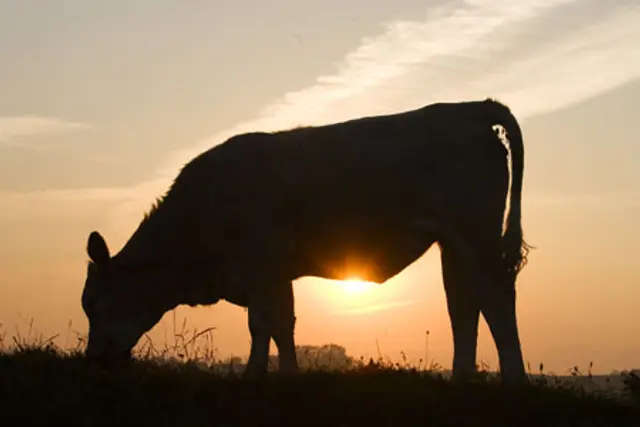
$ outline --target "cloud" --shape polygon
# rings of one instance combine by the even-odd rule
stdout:
[[[510,55],[519,36],[543,31],[545,18],[557,13],[580,13],[583,5],[575,0],[536,0],[512,2],[507,0],[469,0],[430,10],[422,21],[395,21],[387,24],[381,35],[363,38],[360,46],[343,58],[334,74],[319,76],[314,85],[287,93],[264,108],[256,118],[220,132],[188,148],[173,152],[158,171],[160,175],[176,175],[176,164],[184,164],[195,155],[235,134],[257,130],[270,131],[302,125],[318,125],[362,116],[399,111],[445,100],[480,99],[491,96],[506,102],[521,120],[575,104],[640,77],[640,56],[632,54],[640,40],[640,27],[633,23],[640,20],[640,8],[632,3],[627,7],[604,7],[595,20],[586,22],[576,29],[569,28],[550,40],[535,46],[517,46],[518,55]]]
[[[541,46],[532,54],[518,60],[502,64],[500,70],[479,76],[472,84],[477,93],[496,93],[501,98],[508,100],[508,104],[523,118],[549,113],[559,109],[566,108],[640,78],[640,56],[637,51],[640,40],[640,4],[605,11],[598,21],[589,23]]]
[[[410,73],[437,65],[447,58],[466,57],[488,57],[506,42],[483,43],[485,38],[510,26],[517,26],[542,14],[551,9],[574,2],[574,0],[511,1],[501,0],[467,0],[457,7],[446,6],[430,11],[423,21],[396,21],[388,24],[385,31],[379,36],[365,38],[357,49],[346,55],[335,75],[320,76],[312,87],[287,94],[279,101],[265,109],[263,116],[270,123],[277,117],[277,126],[295,125],[298,120],[307,123],[318,123],[349,118],[355,115],[381,113],[393,108],[383,102],[368,102],[370,98],[377,97],[389,87],[401,88],[406,86],[404,80]],[[423,81],[418,87],[429,88],[429,83]],[[436,99],[423,90],[427,98]],[[352,102],[360,97],[363,102]],[[340,108],[328,108],[339,104]]]
[[[0,220],[11,218],[23,218],[28,216],[39,215],[50,217],[70,214],[87,207],[101,207],[109,216],[108,228],[123,235],[130,233],[130,228],[136,225],[142,218],[143,213],[149,209],[156,196],[166,191],[166,179],[148,179],[134,186],[75,189],[49,189],[29,191],[0,191]]]
[[[354,315],[369,314],[378,312],[385,311],[416,304],[416,303],[420,303],[423,301],[415,300],[410,300],[406,301],[400,301],[371,305],[344,310],[335,312],[335,314],[340,315]]]
[[[84,123],[65,121],[60,119],[30,115],[24,115],[20,116],[14,116],[0,117],[0,145],[37,148],[38,145],[24,141],[24,139],[36,136],[62,133],[88,129],[91,127]]]
[[[113,189],[59,190],[41,193],[41,197],[49,197],[112,200],[116,206],[114,216],[135,215],[136,221],[155,197],[165,191],[182,166],[197,154],[237,133],[259,130],[268,131],[300,125],[321,124],[366,115],[404,110],[436,101],[496,97],[509,104],[520,119],[565,107],[605,92],[640,76],[640,56],[634,54],[640,41],[640,7],[631,2],[625,2],[623,7],[571,0],[466,0],[431,9],[422,20],[389,22],[381,34],[363,39],[360,46],[345,56],[333,74],[321,76],[309,87],[287,93],[264,108],[257,117],[220,132],[188,148],[171,153],[149,179],[134,186]],[[544,21],[553,16],[569,14],[588,17],[572,27],[560,28]],[[534,36],[542,31],[554,31],[553,36],[540,41]],[[55,121],[29,129],[56,128]],[[600,8],[586,15],[587,8]],[[521,41],[529,35],[528,44]]]
[[[173,152],[158,172],[162,175],[176,175],[176,164],[184,164],[195,155],[212,146],[220,143],[235,134],[257,130],[270,131],[302,125],[316,125],[353,118],[359,116],[384,113],[414,107],[406,102],[407,98],[420,99],[419,105],[442,100],[428,83],[421,82],[411,84],[411,90],[421,94],[403,98],[402,106],[392,102],[385,102],[385,96],[390,89],[402,94],[408,83],[407,77],[413,72],[422,70],[449,58],[464,56],[480,56],[489,57],[497,48],[497,43],[483,43],[484,38],[509,26],[517,26],[559,6],[570,4],[576,0],[523,0],[516,3],[506,0],[466,0],[456,7],[446,6],[431,9],[423,21],[395,21],[387,24],[382,34],[374,37],[365,37],[358,48],[347,54],[339,64],[337,73],[319,76],[314,84],[304,89],[287,93],[263,109],[256,118],[220,132],[187,149]],[[458,83],[455,87],[464,89],[465,85]],[[445,98],[456,98],[450,94],[443,94]],[[480,96],[486,98],[488,91]]]

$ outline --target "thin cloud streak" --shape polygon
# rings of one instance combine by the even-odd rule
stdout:
[[[35,197],[53,197],[109,200],[115,202],[114,221],[122,224],[123,215],[136,221],[156,196],[165,192],[181,166],[197,154],[235,134],[257,130],[270,131],[300,125],[320,124],[365,115],[407,109],[430,102],[495,96],[510,105],[520,119],[574,104],[589,97],[595,96],[640,76],[640,57],[628,54],[640,39],[640,27],[634,24],[640,17],[640,6],[610,11],[596,22],[554,39],[553,44],[540,46],[524,56],[514,59],[504,58],[497,73],[479,68],[472,78],[450,78],[450,70],[442,65],[453,67],[459,58],[470,58],[481,64],[494,64],[512,40],[509,36],[520,31],[535,31],[535,22],[562,7],[580,8],[580,4],[572,0],[520,1],[495,0],[489,1],[469,0],[452,7],[441,8],[430,12],[423,21],[400,21],[390,23],[381,35],[364,39],[360,47],[345,56],[334,75],[318,77],[315,84],[305,89],[290,92],[262,110],[256,119],[245,122],[219,133],[187,149],[173,152],[150,179],[130,187],[107,189],[53,190],[31,194]],[[615,59],[615,67],[609,62]]]
[[[176,164],[183,164],[202,151],[225,140],[235,134],[257,130],[272,131],[302,125],[315,125],[348,119],[359,116],[389,112],[393,108],[376,99],[377,95],[395,82],[403,86],[402,80],[410,73],[420,67],[442,58],[483,54],[488,57],[495,48],[481,42],[485,37],[509,25],[519,25],[557,7],[572,3],[576,0],[537,0],[521,1],[515,4],[506,0],[466,0],[459,8],[441,7],[429,12],[424,21],[396,21],[388,24],[386,30],[380,36],[364,38],[360,46],[343,58],[336,74],[318,77],[315,84],[302,90],[289,92],[262,110],[258,117],[221,132],[187,149],[174,152],[158,172],[159,176],[176,176]],[[402,108],[412,108],[405,104]],[[427,94],[426,99],[432,98]]]
[[[407,301],[399,301],[386,303],[354,308],[335,312],[334,314],[339,315],[355,315],[370,314],[395,309],[412,305],[423,302],[419,300],[409,300]]]
[[[640,4],[614,10],[601,20],[579,29],[550,44],[546,44],[534,54],[522,60],[504,64],[500,71],[482,76],[473,83],[475,93],[496,93],[500,98],[504,98],[520,117],[531,117],[570,107],[588,99],[614,89],[640,77],[640,55],[637,54],[640,43]]]
[[[90,125],[84,123],[67,121],[61,119],[31,115],[22,115],[20,116],[14,116],[0,117],[0,145],[4,146],[37,148],[40,146],[23,140],[35,136],[56,134],[91,129]]]
[[[490,45],[483,43],[485,37],[500,31],[503,27],[518,25],[556,7],[571,3],[575,0],[518,1],[492,0],[487,1],[467,0],[458,8],[444,7],[431,11],[423,21],[398,21],[388,24],[385,32],[380,36],[364,39],[360,47],[346,56],[335,75],[319,77],[315,85],[307,89],[287,94],[276,104],[267,108],[263,115],[268,118],[278,117],[278,121],[289,121],[288,126],[294,126],[301,118],[306,123],[321,123],[363,113],[344,113],[337,109],[326,108],[332,104],[367,93],[402,79],[413,71],[437,62],[444,58],[463,56],[488,56],[500,47],[497,43]],[[374,102],[366,114],[381,113],[389,109]],[[367,103],[362,103],[357,110],[361,110]]]
[[[380,36],[364,38],[360,46],[346,55],[339,65],[336,74],[317,77],[315,84],[305,89],[290,92],[263,109],[257,118],[219,133],[187,150],[177,151],[169,160],[167,167],[175,174],[175,162],[183,163],[197,153],[238,133],[260,130],[270,131],[302,125],[315,125],[352,118],[357,116],[389,112],[392,108],[375,99],[377,95],[396,83],[404,87],[403,79],[411,72],[445,58],[471,55],[488,57],[498,47],[482,43],[483,39],[507,26],[516,26],[535,18],[556,7],[576,2],[573,0],[535,0],[512,2],[505,0],[467,0],[458,7],[447,6],[431,10],[423,21],[396,21],[388,24]],[[399,108],[411,108],[407,105]]]

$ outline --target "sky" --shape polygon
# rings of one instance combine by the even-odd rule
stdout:
[[[596,373],[639,367],[640,238],[640,147],[633,131],[640,104],[640,4],[634,0],[436,0],[371,0],[178,2],[167,0],[59,1],[0,0],[0,323],[8,334],[27,329],[30,318],[40,333],[67,339],[70,321],[74,330],[86,332],[87,324],[79,302],[87,263],[86,240],[90,231],[99,229],[114,253],[125,243],[146,211],[191,157],[239,132],[331,123],[356,117],[407,110],[435,102],[496,98],[508,105],[522,124],[525,147],[523,224],[526,240],[536,247],[518,281],[518,317],[525,360],[559,373],[593,362]],[[403,350],[411,359],[426,357],[445,367],[451,366],[452,346],[437,247],[385,284],[362,289],[339,282],[305,277],[295,282],[298,344],[341,343],[352,356],[376,356],[378,350],[396,361]],[[175,316],[200,329],[213,326],[220,356],[248,354],[249,338],[244,310],[224,302],[212,307],[177,307],[149,333],[162,341]],[[497,353],[483,320],[479,340],[479,359],[497,367]]]

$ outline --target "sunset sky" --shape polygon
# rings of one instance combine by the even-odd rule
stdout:
[[[334,122],[360,116],[408,110],[430,103],[495,97],[510,106],[523,127],[525,148],[523,219],[525,238],[535,247],[518,283],[519,322],[525,360],[560,373],[593,361],[596,372],[640,367],[640,141],[638,135],[640,112],[640,3],[636,0],[412,0],[234,1],[122,0],[103,1],[71,0],[46,1],[0,0],[0,322],[8,334],[26,329],[32,317],[39,332],[65,340],[70,319],[77,331],[86,331],[87,323],[79,302],[86,271],[86,238],[95,228],[104,235],[113,254],[121,248],[157,195],[162,195],[183,164],[194,155],[236,133]],[[296,281],[297,344],[341,343],[352,356],[376,356],[376,339],[384,355],[399,360],[401,350],[414,359],[424,356],[425,330],[430,330],[429,357],[449,369],[453,347],[436,247],[422,258],[384,285],[364,289],[338,282],[306,278]],[[177,308],[177,317],[200,329],[214,325],[220,356],[247,355],[250,343],[245,311],[225,302],[209,308]],[[487,327],[482,320],[478,358],[497,366],[497,355]],[[171,328],[171,312],[151,332],[160,341]]]

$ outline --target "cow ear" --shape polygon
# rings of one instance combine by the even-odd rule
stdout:
[[[109,261],[110,257],[109,250],[103,237],[96,231],[92,231],[89,236],[87,246],[87,251],[90,258],[94,262],[99,266],[104,266]]]

